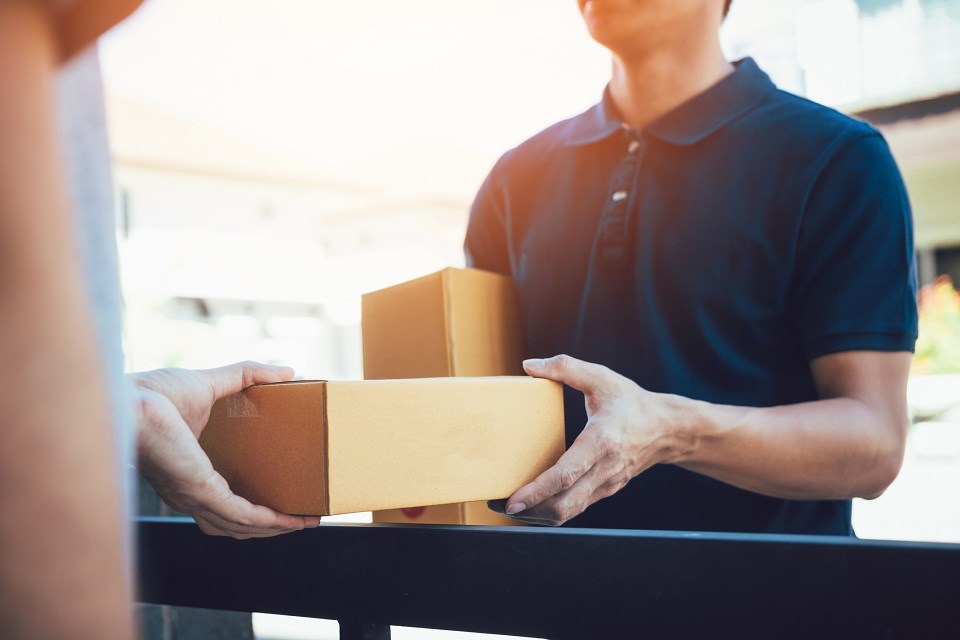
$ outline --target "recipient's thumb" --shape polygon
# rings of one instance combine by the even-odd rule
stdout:
[[[208,372],[213,383],[215,394],[218,399],[238,392],[252,385],[290,381],[294,375],[294,370],[289,367],[265,364],[252,361],[245,361],[206,371]]]

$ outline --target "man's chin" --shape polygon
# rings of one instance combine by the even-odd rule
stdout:
[[[637,36],[633,34],[625,34],[621,22],[610,16],[605,16],[586,21],[586,27],[592,39],[605,48],[615,53],[631,49],[637,40]]]

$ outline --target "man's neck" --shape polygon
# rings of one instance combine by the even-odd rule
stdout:
[[[623,122],[631,127],[639,130],[684,102],[714,85],[732,72],[735,67],[723,57],[718,38],[710,38],[702,41],[702,46],[691,46],[688,41],[672,50],[659,49],[624,57],[614,55],[612,79],[610,83],[610,94]]]

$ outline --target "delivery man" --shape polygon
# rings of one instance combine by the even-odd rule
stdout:
[[[871,126],[777,89],[753,60],[726,61],[717,34],[730,0],[578,0],[589,35],[612,52],[614,72],[600,102],[587,112],[552,126],[504,155],[489,174],[473,205],[465,246],[470,265],[511,275],[519,288],[529,356],[526,372],[566,383],[568,450],[558,463],[505,502],[505,513],[532,523],[602,527],[851,535],[851,499],[879,497],[900,471],[908,422],[904,389],[917,330],[911,212],[901,177],[884,140]]]

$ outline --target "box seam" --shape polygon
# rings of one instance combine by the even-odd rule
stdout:
[[[329,439],[330,425],[328,413],[328,382],[324,382],[321,386],[321,419],[320,424],[322,432],[322,445],[323,449],[321,457],[324,462],[323,480],[322,511],[326,514],[331,513],[330,494],[331,469],[329,451]]]
[[[450,377],[454,376],[454,348],[452,330],[453,325],[451,291],[452,288],[451,277],[452,268],[448,268],[443,271],[441,279],[442,286],[444,323],[443,323],[445,336],[447,369],[447,376]]]

